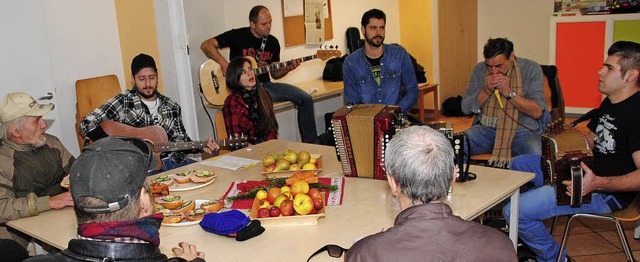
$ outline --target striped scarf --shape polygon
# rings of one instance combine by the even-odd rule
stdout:
[[[496,132],[494,146],[491,157],[488,164],[498,168],[508,168],[511,160],[511,146],[517,130],[517,121],[519,116],[519,112],[511,102],[505,97],[501,95],[501,100],[504,105],[504,112],[500,107],[500,105],[495,96],[492,94],[482,108],[483,113],[480,118],[480,123],[484,126],[496,128]],[[510,87],[513,92],[514,90],[519,97],[522,91],[522,81],[520,69],[516,60],[514,60],[511,67],[507,70],[506,74],[510,80]],[[513,120],[506,116],[505,113],[512,117]],[[489,70],[486,74],[489,75]]]

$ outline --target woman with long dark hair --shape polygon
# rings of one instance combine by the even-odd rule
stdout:
[[[250,60],[244,57],[237,57],[228,64],[226,75],[226,84],[230,92],[225,101],[222,109],[227,132],[229,136],[238,135],[245,135],[248,139],[248,143],[255,144],[277,138],[278,124],[273,109],[273,103],[269,94],[260,84],[257,80]]]

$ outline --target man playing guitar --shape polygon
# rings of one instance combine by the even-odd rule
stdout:
[[[134,87],[130,90],[117,95],[84,117],[79,127],[84,135],[94,141],[110,135],[102,126],[109,121],[119,122],[136,128],[159,126],[163,128],[170,142],[177,142],[192,141],[187,134],[181,118],[181,108],[175,101],[157,92],[158,79],[156,63],[150,55],[140,54],[132,60],[131,69],[134,81]],[[184,153],[196,153],[200,150],[174,152],[162,158],[162,171],[168,170],[191,163],[196,161],[184,157]],[[220,148],[210,137],[203,150],[210,154]]]
[[[220,64],[223,74],[226,74],[228,60],[221,55],[218,48],[230,48],[230,59],[240,56],[246,56],[255,57],[259,67],[280,61],[280,46],[278,40],[270,34],[272,19],[269,9],[264,6],[259,5],[252,8],[249,14],[249,27],[230,30],[203,42],[201,48],[206,56]],[[257,76],[262,85],[269,93],[275,102],[290,101],[298,107],[298,124],[302,140],[306,143],[317,143],[318,139],[315,122],[313,102],[310,95],[297,87],[283,83],[272,83],[268,74],[262,74]],[[293,59],[290,65],[278,70],[271,71],[271,78],[280,79],[299,66],[300,62]]]

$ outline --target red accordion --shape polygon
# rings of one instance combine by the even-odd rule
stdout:
[[[334,113],[332,117],[332,123],[338,156],[341,162],[344,175],[350,177],[362,177],[380,179],[386,179],[386,175],[384,163],[384,155],[387,144],[396,132],[396,130],[400,125],[400,115],[401,111],[399,107],[395,106],[375,104],[361,104],[350,106],[344,106]]]

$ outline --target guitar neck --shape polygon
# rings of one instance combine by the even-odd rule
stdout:
[[[277,70],[285,67],[291,64],[293,60],[289,61],[271,64],[263,67],[256,68],[254,71],[256,75],[258,75]],[[297,60],[301,62],[305,62],[317,58],[316,54],[312,55],[306,56],[300,58],[294,59],[295,60]]]
[[[153,151],[157,153],[187,150],[199,149],[203,148],[207,148],[207,141],[190,141],[188,142],[175,142],[161,143],[153,144]],[[238,140],[224,139],[226,140],[214,140],[213,142],[218,145],[222,148],[233,146],[237,146],[239,144]]]
[[[197,149],[206,148],[207,146],[207,141],[191,141],[187,142],[177,142],[161,143],[153,144],[153,151],[158,153],[165,152],[177,151]],[[217,142],[219,141],[215,141],[213,142]]]

